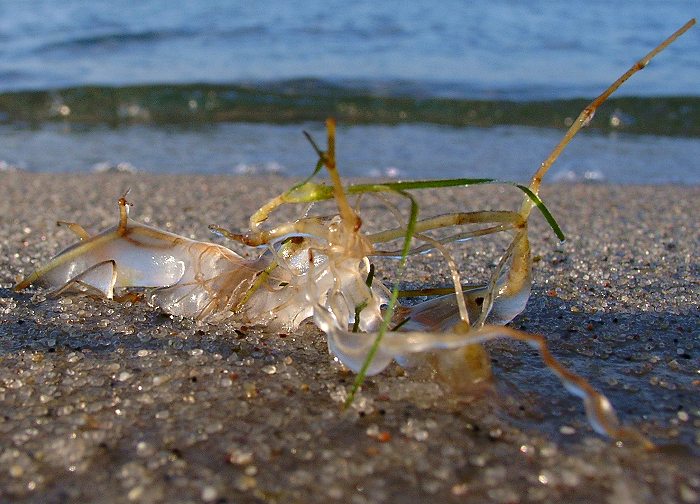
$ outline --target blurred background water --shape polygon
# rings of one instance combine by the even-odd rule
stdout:
[[[339,146],[343,172],[353,175],[411,178],[435,176],[488,176],[524,180],[558,140],[566,123],[631,64],[695,14],[697,2],[591,1],[398,2],[334,1],[283,2],[184,1],[104,2],[31,0],[0,3],[0,169],[54,170],[125,169],[171,172],[307,174],[315,157],[300,133],[303,128],[322,135],[322,119],[330,114],[340,119]],[[564,180],[602,180],[626,183],[700,182],[700,29],[693,29],[620,90],[618,99],[601,110],[589,131],[577,139],[553,173]]]

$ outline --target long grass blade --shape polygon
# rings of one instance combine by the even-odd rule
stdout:
[[[345,409],[350,406],[365,380],[367,371],[377,352],[392,319],[398,300],[400,290],[399,287],[399,280],[397,279],[392,289],[391,296],[376,338],[361,368],[356,377],[351,390],[344,404]],[[419,212],[419,206],[414,198],[410,194],[399,191],[395,191],[408,198],[411,202],[411,210],[403,245],[402,254],[398,270],[398,277],[399,279],[406,264],[412,241],[414,235]]]

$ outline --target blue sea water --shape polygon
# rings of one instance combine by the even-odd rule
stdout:
[[[632,62],[698,12],[697,1],[602,0],[465,2],[460,0],[403,2],[396,0],[377,2],[371,0],[290,2],[282,0],[252,2],[213,0],[173,2],[164,0],[128,1],[39,0],[5,1],[0,2],[0,90],[57,87],[96,83],[114,85],[173,82],[238,82],[310,77],[381,82],[404,81],[430,90],[431,83],[438,92],[484,97],[549,98],[567,96],[589,96],[600,90]],[[629,95],[698,94],[700,79],[700,34],[696,30],[668,50],[655,65],[655,72],[639,82],[630,82],[622,92]]]
[[[556,2],[552,0],[473,2],[450,0],[435,2],[309,1],[305,2],[167,1],[0,0],[0,93],[35,90],[49,93],[51,112],[60,115],[72,112],[61,100],[61,88],[87,86],[121,89],[134,85],[161,86],[167,84],[244,84],[257,90],[295,79],[301,82],[324,82],[360,92],[360,97],[407,96],[416,101],[438,97],[524,102],[595,96],[630,65],[699,11],[697,1],[657,2],[642,0]],[[226,124],[200,127],[145,125],[77,127],[36,124],[26,114],[16,121],[0,108],[0,165],[39,170],[86,170],[97,164],[128,163],[146,171],[193,171],[222,172],[275,170],[292,175],[305,174],[307,146],[298,146],[301,126]],[[503,128],[437,127],[418,120],[408,125],[356,125],[344,130],[347,152],[364,153],[366,141],[383,142],[371,148],[379,154],[347,161],[353,174],[423,177],[433,164],[450,167],[450,174],[491,170],[491,176],[509,177],[521,155],[543,141],[555,143],[561,133],[514,124]],[[581,161],[568,171],[573,178],[596,178],[625,182],[698,182],[698,139],[594,134],[582,142]],[[658,57],[647,70],[632,78],[618,93],[623,96],[647,98],[675,96],[690,98],[700,97],[700,30],[697,26]],[[127,114],[144,112],[137,104],[120,104]],[[522,171],[529,175],[533,163],[528,160]],[[649,147],[645,155],[634,144]],[[197,108],[197,98],[185,102]],[[21,97],[12,106],[25,106]]]

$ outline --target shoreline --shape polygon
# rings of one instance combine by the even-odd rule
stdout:
[[[200,128],[221,123],[265,123],[283,125],[322,121],[332,116],[344,125],[393,125],[418,123],[454,127],[483,127],[516,126],[565,130],[571,115],[583,109],[600,90],[582,90],[570,96],[561,96],[552,90],[533,95],[523,95],[485,91],[468,94],[456,92],[447,84],[444,96],[431,92],[427,83],[405,83],[405,90],[399,81],[371,82],[355,85],[342,79],[336,82],[313,78],[301,78],[276,82],[242,83],[153,83],[129,85],[87,85],[31,90],[0,90],[0,121],[5,124],[36,127],[40,125],[56,124],[84,129],[100,127],[112,128],[136,125],[163,127],[171,126]],[[697,112],[700,96],[688,94],[627,95],[623,94],[611,98],[601,105],[597,115],[610,120],[592,122],[589,129],[605,133],[621,133],[692,138],[700,137],[700,127]]]
[[[700,314],[699,266],[700,235],[694,203],[700,200],[700,186],[624,186],[601,184],[545,184],[541,194],[568,237],[561,245],[541,217],[533,214],[530,236],[535,257],[533,295],[513,326],[546,335],[556,356],[608,396],[624,421],[641,429],[663,447],[653,453],[616,445],[592,433],[581,407],[541,365],[535,352],[516,343],[498,342],[487,346],[494,366],[494,385],[484,395],[458,396],[395,366],[368,381],[359,399],[349,411],[341,411],[342,397],[355,376],[339,368],[328,354],[324,337],[312,326],[289,336],[171,318],[140,304],[132,305],[70,297],[44,300],[40,290],[16,293],[9,289],[16,275],[74,242],[68,230],[54,226],[57,219],[75,221],[95,229],[114,225],[117,217],[116,199],[129,187],[133,218],[179,234],[231,245],[206,231],[211,222],[237,230],[261,203],[288,187],[291,179],[274,176],[103,174],[0,173],[4,196],[0,202],[2,265],[0,279],[0,393],[2,397],[0,497],[14,501],[107,501],[306,502],[392,502],[425,499],[453,502],[605,501],[630,502],[699,502],[700,415],[698,369]],[[420,192],[426,214],[469,208],[517,209],[521,194],[500,186]],[[456,257],[461,269],[478,271],[489,265],[488,249],[476,244]],[[402,280],[424,285],[435,280],[434,258],[421,257]],[[297,210],[287,207],[280,215],[292,218]]]

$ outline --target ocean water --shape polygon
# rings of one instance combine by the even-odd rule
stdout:
[[[633,63],[697,12],[697,2],[605,1],[461,2],[334,1],[282,2],[185,1],[175,4],[161,0],[103,2],[27,0],[0,4],[0,167],[47,171],[84,170],[117,167],[160,172],[255,173],[272,171],[295,176],[306,174],[314,160],[300,130],[320,131],[323,117],[334,115],[344,126],[339,133],[344,172],[353,175],[417,178],[436,173],[524,179],[557,141],[567,121]],[[629,183],[699,182],[700,94],[700,29],[695,27],[620,89],[619,97],[600,110],[590,130],[581,134],[557,166],[561,178]]]
[[[434,92],[486,97],[544,98],[590,96],[608,84],[615,75],[698,12],[696,1],[657,2],[641,0],[575,0],[570,2],[497,0],[492,2],[432,1],[309,1],[301,3],[283,1],[242,2],[222,0],[172,2],[164,0],[92,2],[80,0],[26,0],[0,3],[0,89],[42,89],[91,84],[116,85],[166,83],[269,81],[308,77],[379,82],[405,81]],[[648,96],[698,94],[700,35],[692,33],[665,53],[653,75],[627,85],[624,94]]]

